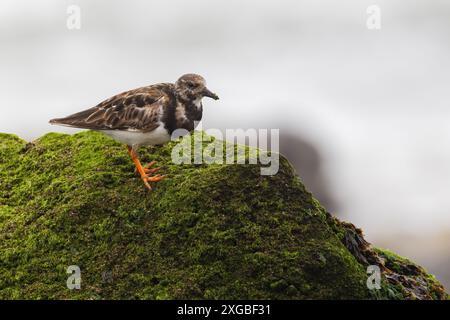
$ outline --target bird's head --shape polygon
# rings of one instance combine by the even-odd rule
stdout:
[[[209,97],[217,101],[219,98],[216,94],[212,92],[206,87],[206,83],[205,79],[201,76],[196,74],[185,74],[178,79],[175,84],[175,88],[177,93],[182,99],[190,101],[200,101],[204,97]]]

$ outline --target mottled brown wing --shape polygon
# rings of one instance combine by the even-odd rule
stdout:
[[[64,118],[50,120],[50,123],[95,130],[128,130],[133,131],[135,130],[147,132],[151,131],[157,128],[159,119],[162,111],[168,103],[169,98],[162,89],[161,85],[155,85],[141,88],[125,92],[112,97],[102,102],[94,107],[69,116]]]

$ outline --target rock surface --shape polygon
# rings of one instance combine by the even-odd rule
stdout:
[[[158,183],[153,192],[147,192],[137,175],[124,147],[99,133],[83,132],[73,135],[50,133],[29,144],[13,135],[0,134],[0,298],[7,299],[302,299],[448,299],[445,289],[421,267],[388,251],[372,248],[364,239],[361,231],[351,224],[341,222],[327,213],[305,188],[287,160],[281,157],[279,172],[274,176],[261,176],[260,165],[194,164],[174,165],[171,160],[171,152],[176,142],[160,147],[140,149],[143,160],[156,160],[170,178]],[[381,288],[368,290],[367,283],[367,265],[377,265],[382,272]],[[67,285],[67,268],[72,265],[79,266],[81,273],[81,289],[68,290]]]

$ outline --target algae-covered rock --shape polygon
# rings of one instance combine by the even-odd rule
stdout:
[[[286,159],[281,156],[278,174],[271,176],[261,175],[259,164],[173,164],[171,154],[176,141],[162,147],[141,148],[142,160],[156,160],[169,177],[156,185],[153,192],[149,193],[138,177],[124,147],[99,133],[83,132],[73,135],[50,133],[29,144],[13,135],[0,134],[0,298],[13,299],[318,299],[399,299],[407,298],[442,299],[448,297],[441,285],[421,268],[386,251],[372,249],[353,225],[340,222],[327,213],[305,188]],[[377,264],[382,270],[381,288],[369,290],[367,286],[367,265]],[[82,288],[71,290],[66,286],[72,270],[68,266],[79,266]]]

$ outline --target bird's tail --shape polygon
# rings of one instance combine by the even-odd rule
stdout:
[[[84,128],[90,129],[91,125],[85,121],[90,116],[97,110],[94,108],[90,108],[92,109],[85,110],[68,116],[63,118],[58,118],[52,119],[48,122],[53,125],[58,125],[71,127]]]
[[[57,118],[49,120],[49,123],[53,125],[58,125],[62,126],[75,127],[65,118]]]

